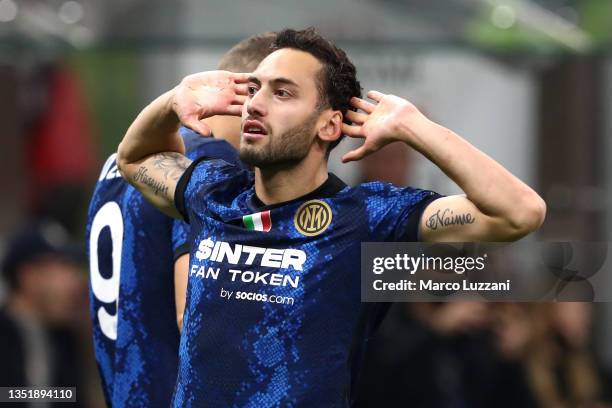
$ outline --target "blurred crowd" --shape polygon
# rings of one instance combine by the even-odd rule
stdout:
[[[77,387],[77,401],[70,406],[103,407],[104,403],[94,360],[88,302],[88,272],[84,240],[85,218],[89,197],[95,182],[95,174],[99,171],[87,109],[77,75],[63,64],[41,64],[15,79],[24,95],[16,101],[19,114],[10,118],[19,137],[11,138],[2,157],[14,171],[12,181],[6,184],[5,195],[13,200],[3,200],[1,225],[12,227],[0,235],[0,265],[2,273],[0,284],[0,386],[54,386]],[[37,403],[32,406],[54,406],[62,404]],[[15,406],[27,407],[29,403],[20,403]]]
[[[9,241],[2,264],[5,292],[0,310],[0,359],[1,363],[0,386],[50,386],[77,387],[77,403],[72,405],[87,407],[104,406],[93,356],[88,300],[88,289],[85,254],[83,246],[71,241],[66,231],[60,224],[50,221],[39,221],[24,226]],[[57,406],[48,402],[47,406]]]
[[[463,302],[433,304],[425,303],[395,304],[375,337],[371,340],[360,384],[359,407],[377,407],[383,401],[399,406],[414,407],[585,407],[611,407],[612,403],[609,384],[612,379],[597,363],[591,343],[592,304],[582,303],[516,304]]]

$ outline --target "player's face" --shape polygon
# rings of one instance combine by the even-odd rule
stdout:
[[[281,49],[271,54],[262,61],[249,82],[249,96],[242,113],[242,127],[240,147],[240,156],[243,161],[253,166],[262,167],[294,164],[305,158],[316,137],[317,122],[321,114],[318,108],[319,96],[316,80],[323,65],[309,53],[292,49]]]

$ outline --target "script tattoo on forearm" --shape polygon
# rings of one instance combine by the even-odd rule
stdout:
[[[445,227],[455,225],[461,225],[472,224],[475,222],[475,218],[470,213],[454,214],[453,210],[447,208],[443,210],[439,210],[428,218],[425,224],[429,229],[434,230],[438,229],[440,227]]]
[[[165,180],[169,179],[174,181],[178,181],[191,162],[188,158],[179,153],[171,152],[157,153],[153,157],[153,165],[155,169],[162,170]]]
[[[151,188],[155,195],[168,195],[168,186],[161,182],[156,180],[148,175],[148,170],[145,166],[141,166],[133,177],[134,182],[139,182]]]

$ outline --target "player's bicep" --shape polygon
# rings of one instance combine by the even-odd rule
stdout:
[[[483,213],[468,199],[463,195],[455,195],[437,199],[429,204],[423,212],[420,222],[419,229],[421,241],[430,242],[494,241],[507,240],[508,236],[503,221],[498,218],[489,216]]]
[[[151,155],[137,162],[121,165],[121,171],[124,177],[133,185],[154,205],[160,210],[166,214],[174,218],[181,219],[181,215],[175,206],[175,202],[174,198],[178,182],[180,178],[192,161],[180,153],[172,152],[164,152]]]

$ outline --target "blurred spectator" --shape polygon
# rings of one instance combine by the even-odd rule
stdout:
[[[37,224],[24,229],[10,241],[2,266],[4,277],[8,285],[7,300],[0,310],[0,359],[2,366],[0,373],[0,386],[80,386],[82,378],[80,346],[76,329],[79,322],[86,320],[86,283],[81,266],[82,251],[78,251],[67,242],[67,233],[56,224]],[[84,401],[83,388],[77,390],[78,401]]]
[[[359,407],[376,407],[382,404],[417,407],[489,407],[598,408],[610,407],[610,379],[596,363],[591,348],[592,305],[587,303],[525,304],[517,303],[493,304],[467,302],[435,304],[429,303],[395,304],[365,358],[364,370],[360,383]]]
[[[594,407],[609,407],[609,382],[600,368],[596,365],[591,346],[592,303],[552,303],[550,304],[506,304],[497,306],[497,320],[495,326],[499,348],[506,358],[521,362],[530,389],[537,401],[539,407],[547,408]]]
[[[489,304],[471,302],[456,303],[431,303],[395,304],[372,344],[366,357],[359,389],[358,407],[394,406],[443,408],[448,407],[483,407],[518,407],[527,408],[536,406],[524,380],[518,363],[505,361],[496,350],[495,339],[489,330],[492,317]]]
[[[26,155],[24,161],[28,175],[28,205],[31,215],[42,218],[50,218],[62,224],[74,236],[82,234],[89,195],[89,190],[98,168],[98,163],[94,141],[94,133],[83,89],[76,73],[65,65],[60,63],[52,63],[39,68],[30,85],[29,99],[36,101],[29,111],[26,145]]]

